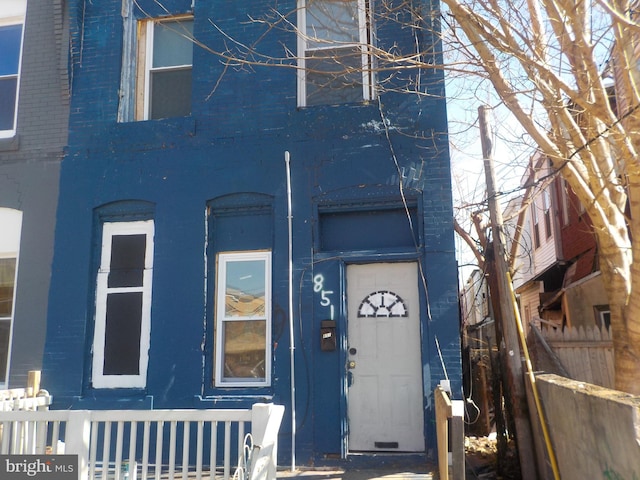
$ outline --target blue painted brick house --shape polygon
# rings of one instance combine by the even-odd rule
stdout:
[[[262,400],[286,405],[280,452],[283,460],[291,454],[292,415],[295,409],[297,457],[303,462],[345,458],[354,453],[429,453],[435,449],[432,391],[446,371],[455,385],[460,383],[457,288],[443,73],[436,69],[390,69],[373,49],[410,53],[418,40],[432,64],[442,61],[429,25],[411,29],[417,18],[400,0],[392,18],[379,4],[363,0],[210,1],[196,0],[107,0],[71,3],[71,56],[72,98],[68,152],[62,165],[43,383],[54,395],[56,408],[192,408],[245,407]],[[413,6],[427,12],[435,5],[414,1]]]

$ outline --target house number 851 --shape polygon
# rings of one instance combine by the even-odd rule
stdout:
[[[313,277],[313,282],[314,284],[313,289],[315,293],[320,293],[321,297],[320,304],[321,306],[326,307],[331,306],[331,301],[328,295],[332,295],[334,292],[330,290],[324,290],[324,278],[322,274],[318,274]]]

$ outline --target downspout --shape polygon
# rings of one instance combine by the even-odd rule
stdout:
[[[293,263],[292,240],[292,204],[291,183],[290,160],[290,153],[285,150],[285,157],[287,184],[287,197],[288,239],[288,279],[289,299],[288,297],[290,348],[290,368],[291,402],[291,443],[291,470],[295,472],[296,424],[296,405],[295,382],[295,356],[294,333],[293,306]]]

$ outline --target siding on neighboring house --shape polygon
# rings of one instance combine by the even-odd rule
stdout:
[[[534,276],[544,272],[557,261],[560,256],[557,247],[556,226],[554,220],[555,216],[555,202],[552,194],[554,185],[547,182],[542,182],[539,187],[534,189],[533,200],[529,208],[536,211],[531,211],[530,218],[532,222],[532,229],[534,236],[533,248],[534,268]],[[550,171],[548,162],[544,162],[540,169],[537,171],[536,178],[545,178]],[[535,231],[536,227],[533,223],[534,219],[537,220],[537,234]]]
[[[522,288],[519,290],[520,300],[520,306],[521,318],[524,326],[528,330],[530,322],[540,317],[538,309],[540,304],[540,294],[542,290],[541,282],[530,282],[527,286]]]
[[[46,327],[47,308],[52,260],[60,162],[67,142],[69,107],[67,2],[56,0],[44,2],[20,0],[5,0],[0,9],[0,28],[2,28],[4,15],[13,8],[26,5],[19,70],[17,114],[14,133],[5,130],[0,141],[0,222],[10,218],[21,218],[10,228],[7,223],[0,224],[0,237],[14,236],[16,240],[11,253],[4,250],[0,238],[0,258],[17,254],[17,271],[13,305],[7,308],[5,302],[0,315],[3,319],[0,335],[0,365],[4,367],[7,357],[8,378],[2,370],[0,386],[25,386],[28,370],[41,370]],[[3,45],[5,55],[8,46]],[[8,335],[9,345],[5,344]]]
[[[548,161],[537,152],[530,158],[530,165],[522,180],[522,186],[531,185],[529,204],[526,208],[524,238],[518,251],[515,269],[518,273],[514,284],[516,291],[520,297],[520,314],[525,324],[537,318],[550,318],[557,319],[558,314],[544,314],[540,308],[561,289],[564,270],[559,232],[558,213],[559,206],[553,181],[548,180],[551,169]]]

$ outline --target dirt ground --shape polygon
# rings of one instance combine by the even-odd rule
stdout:
[[[496,479],[509,480],[521,480],[516,448],[512,441],[507,444],[507,451],[501,465],[498,464],[498,452],[496,439],[491,437],[465,437],[465,443],[467,479],[490,480]]]

